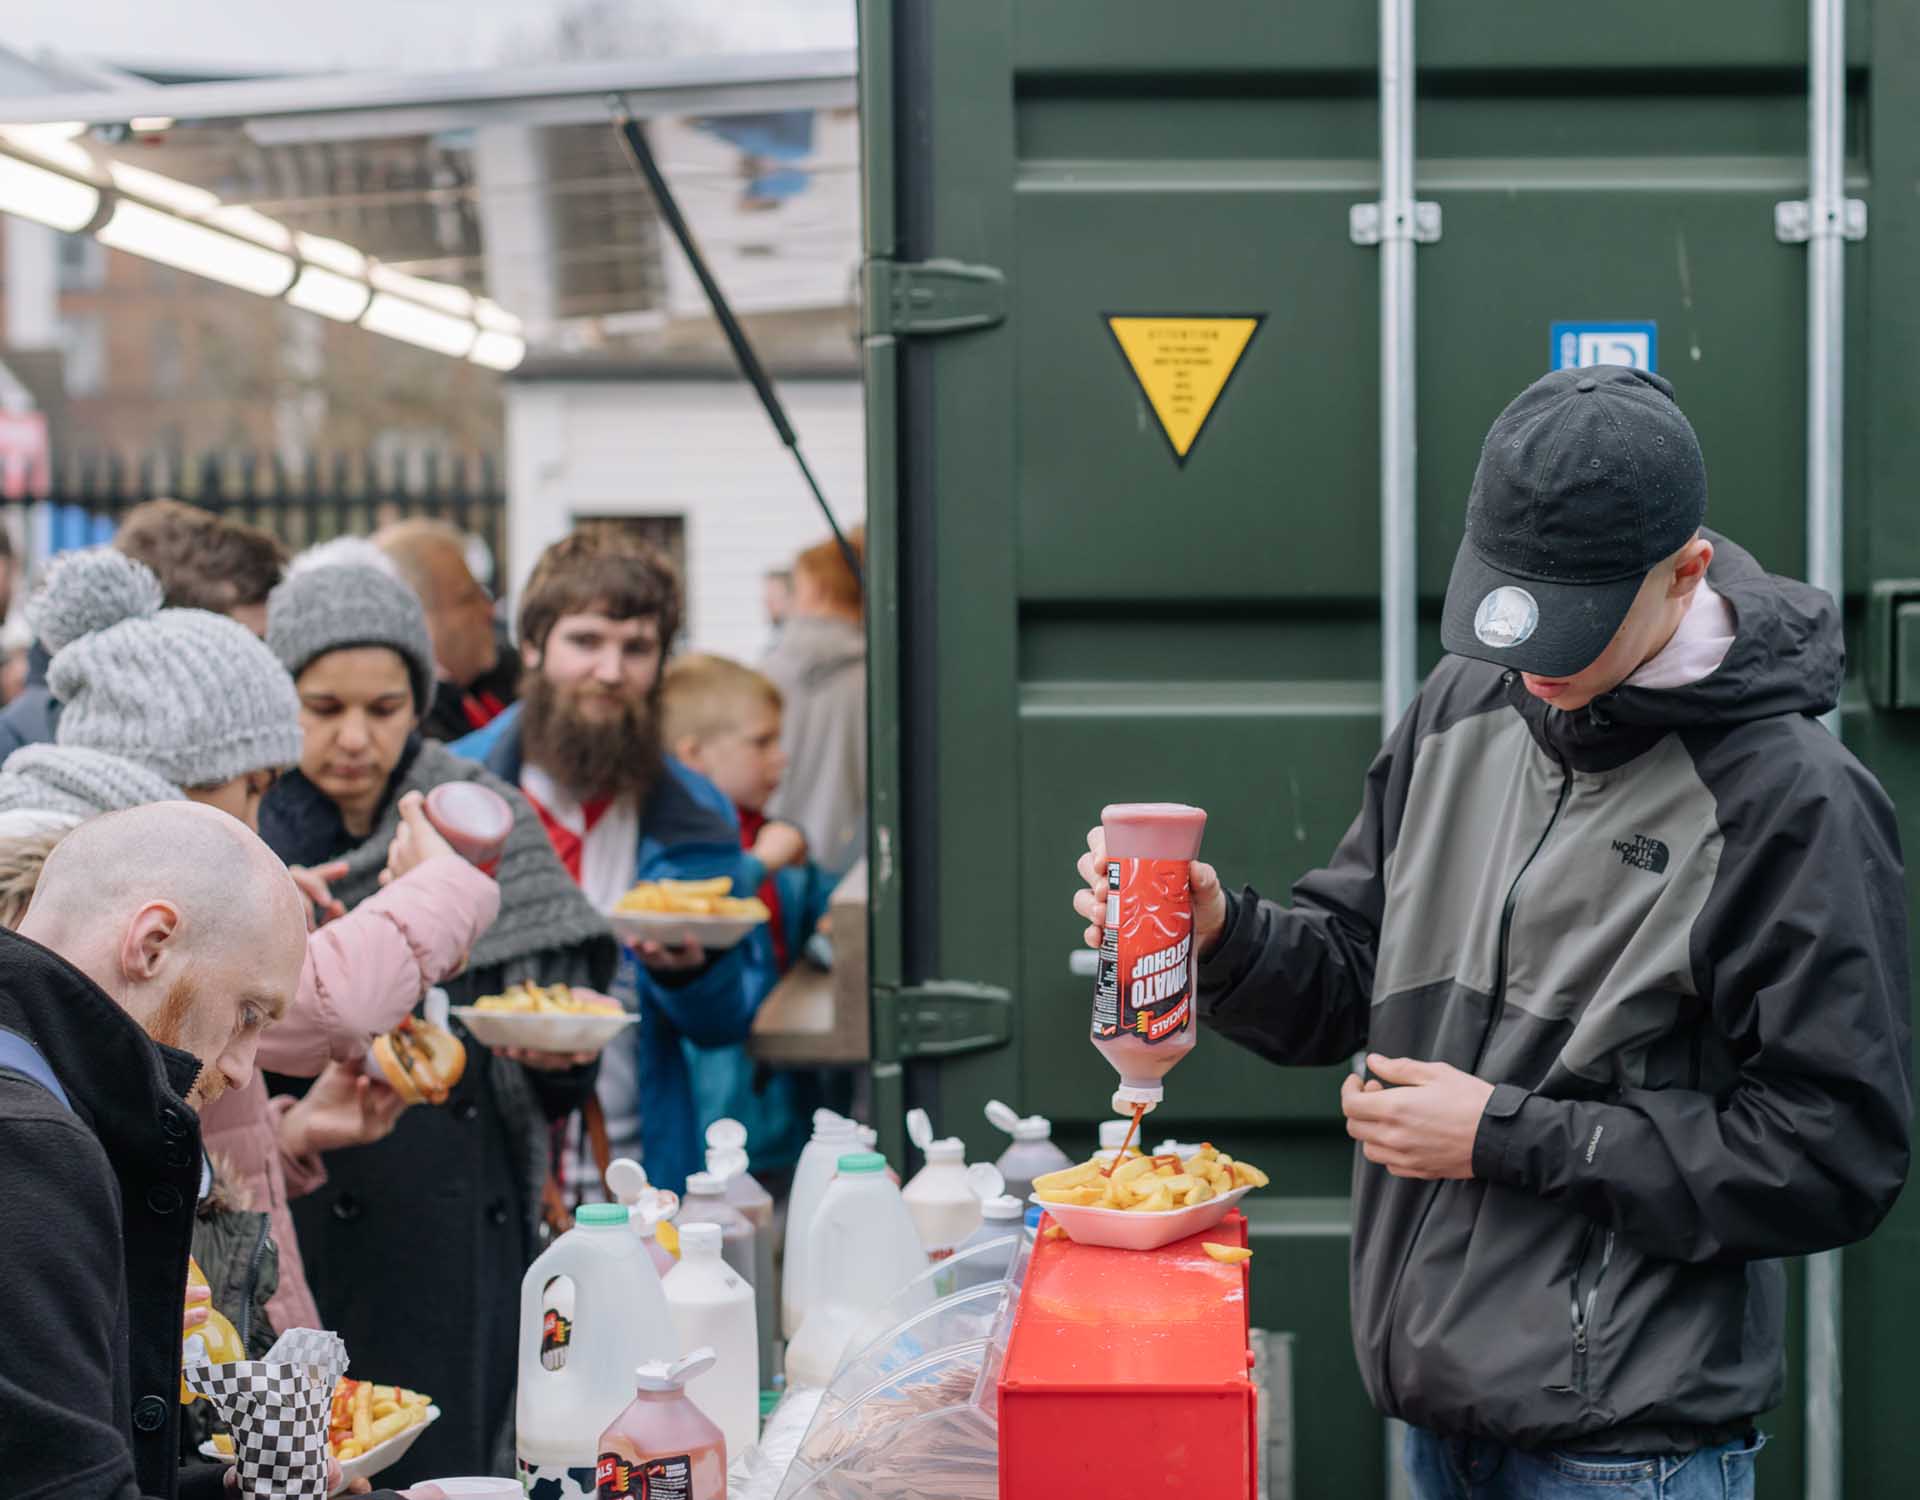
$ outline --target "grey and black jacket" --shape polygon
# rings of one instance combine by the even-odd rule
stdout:
[[[1355,1152],[1351,1301],[1355,1349],[1367,1389],[1383,1412],[1449,1435],[1599,1451],[1679,1452],[1734,1436],[1783,1393],[1783,1258],[1862,1239],[1890,1209],[1908,1170],[1911,1093],[1906,897],[1893,808],[1879,784],[1815,718],[1836,704],[1845,667],[1838,613],[1827,594],[1765,573],[1746,552],[1718,538],[1709,578],[1736,614],[1736,641],[1714,674],[1674,691],[1621,688],[1570,714],[1546,707],[1497,666],[1447,657],[1369,769],[1362,811],[1329,863],[1294,886],[1291,906],[1233,896],[1226,934],[1200,968],[1200,1014],[1212,1029],[1278,1063],[1333,1064],[1360,1050],[1447,1062],[1497,1084],[1476,1137],[1471,1181],[1397,1179]]]

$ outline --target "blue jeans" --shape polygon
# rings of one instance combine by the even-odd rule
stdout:
[[[1754,1461],[1766,1438],[1757,1434],[1717,1447],[1671,1456],[1585,1454],[1574,1451],[1522,1451],[1479,1439],[1449,1439],[1419,1428],[1408,1427],[1403,1458],[1415,1500],[1754,1500]]]

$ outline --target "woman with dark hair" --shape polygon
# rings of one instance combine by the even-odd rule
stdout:
[[[538,1246],[551,1159],[552,1122],[563,1120],[592,1094],[591,1059],[545,1054],[490,1054],[462,1031],[469,1065],[444,1106],[409,1110],[385,1142],[328,1156],[329,1182],[295,1206],[309,1279],[328,1325],[344,1336],[358,1373],[428,1392],[443,1411],[399,1467],[403,1476],[511,1471],[519,1282]],[[499,867],[500,916],[472,951],[469,970],[446,987],[457,1004],[525,982],[603,989],[613,976],[618,950],[604,922],[568,877],[531,807],[509,785],[416,732],[435,679],[423,607],[401,581],[378,567],[346,561],[293,571],[270,600],[267,643],[295,679],[304,736],[300,767],[278,781],[261,807],[261,836],[289,863],[345,865],[331,889],[349,909],[376,893],[403,795],[453,780],[481,781],[509,800],[516,819]]]

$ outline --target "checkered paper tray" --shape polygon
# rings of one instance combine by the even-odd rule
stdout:
[[[336,1334],[312,1329],[293,1329],[282,1335],[261,1361],[188,1365],[182,1372],[189,1389],[206,1398],[234,1437],[238,1494],[248,1500],[326,1500],[328,1469],[327,1422],[333,1386],[349,1365],[345,1345]]]

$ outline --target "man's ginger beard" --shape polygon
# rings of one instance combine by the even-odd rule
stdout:
[[[147,1030],[152,1040],[162,1045],[179,1048],[187,1017],[200,997],[200,991],[190,975],[184,974],[173,982]],[[226,1091],[227,1079],[211,1061],[203,1061],[201,1069],[187,1095],[187,1102],[197,1109],[213,1101]]]
[[[563,789],[582,802],[629,796],[643,804],[665,767],[653,695],[641,697],[588,680],[557,684],[537,668],[524,680],[522,700],[523,759],[548,773]],[[583,704],[594,698],[617,707],[617,712],[586,713]]]

